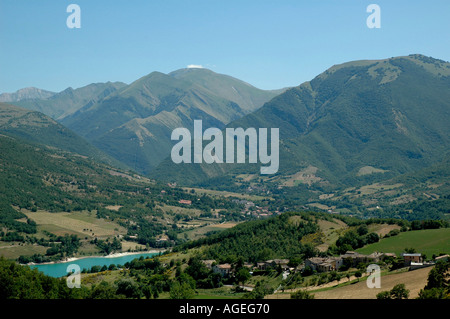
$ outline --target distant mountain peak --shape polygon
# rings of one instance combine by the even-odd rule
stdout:
[[[205,68],[201,65],[199,65],[191,64],[187,66],[187,69],[203,69]]]
[[[157,71],[151,72],[119,90],[113,95],[87,105],[78,111],[62,119],[62,123],[75,131],[112,156],[142,172],[147,172],[170,154],[171,133],[175,127],[190,127],[195,119],[202,119],[207,126],[221,127],[233,120],[251,112],[257,109],[275,96],[276,92],[261,90],[231,76],[216,73],[206,68],[183,68],[167,74]]]
[[[25,87],[27,88],[20,89],[17,91],[13,93],[6,93],[0,94],[0,102],[17,102],[22,100],[33,99],[46,99],[54,95],[56,93],[44,90],[34,87]]]
[[[173,77],[177,77],[181,75],[191,73],[189,74],[199,73],[197,74],[203,73],[218,74],[213,71],[209,69],[205,68],[193,68],[185,67],[187,68],[182,68],[168,73],[168,75]]]

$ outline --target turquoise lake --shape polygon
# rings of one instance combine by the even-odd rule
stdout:
[[[108,266],[112,264],[119,265],[124,265],[124,264],[142,256],[145,258],[154,256],[160,253],[141,253],[139,254],[134,254],[116,257],[91,257],[80,259],[73,261],[64,262],[60,263],[35,265],[30,265],[31,268],[36,268],[43,273],[52,277],[61,277],[67,275],[67,267],[72,264],[75,264],[79,266],[81,270],[85,269],[89,270],[92,266]]]

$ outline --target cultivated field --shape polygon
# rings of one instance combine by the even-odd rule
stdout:
[[[22,210],[23,213],[36,222],[38,226],[38,230],[46,230],[56,235],[75,234],[82,238],[86,237],[90,238],[97,237],[105,237],[126,234],[126,229],[113,222],[106,220],[96,218],[95,213],[79,212],[68,213],[64,212],[58,213],[50,213],[45,211],[29,212],[31,211]]]
[[[213,231],[220,231],[226,229],[231,228],[238,224],[239,223],[233,222],[226,222],[228,223],[214,224],[209,225],[202,227],[198,227],[194,229],[185,232],[182,234],[186,234],[189,240],[195,240],[205,236],[206,233]]]
[[[313,295],[315,299],[376,299],[376,295],[381,292],[391,290],[396,284],[405,284],[406,289],[410,290],[409,299],[417,298],[420,290],[424,288],[427,283],[428,274],[432,267],[429,267],[411,271],[388,274],[381,277],[381,288],[368,288],[366,281],[367,277],[363,277],[358,281],[356,281],[354,276],[350,278],[350,284],[335,287],[338,283],[337,281],[320,286],[314,287],[308,287],[307,290]],[[289,299],[291,292],[298,290],[297,288],[292,291],[287,291],[266,296],[266,299]],[[348,281],[345,277],[338,284],[342,284]]]
[[[350,285],[328,290],[316,292],[312,292],[315,296],[316,299],[376,299],[376,296],[379,292],[384,291],[391,290],[395,285],[403,283],[410,292],[409,299],[417,298],[420,290],[424,288],[427,282],[428,274],[432,267],[417,270],[396,274],[387,275],[381,277],[381,288],[375,288],[371,289],[367,287],[367,282],[363,279],[359,282]]]
[[[391,231],[395,229],[401,230],[400,229],[402,228],[398,225],[394,225],[396,224],[391,225],[387,224],[371,224],[373,225],[369,225],[368,230],[369,228],[369,232],[373,232],[377,234],[381,237],[383,237]]]
[[[28,244],[21,244],[13,243],[15,244],[4,242],[0,242],[0,256],[2,256],[6,258],[7,259],[15,259],[19,257],[21,255],[32,255],[37,253],[44,254],[48,248],[36,245]]]
[[[441,253],[450,253],[450,228],[442,228],[440,229],[434,229],[403,232],[395,236],[382,239],[378,242],[359,249],[357,251],[364,254],[369,254],[376,251],[381,252],[391,252],[396,253],[398,257],[407,248],[413,248],[418,252],[424,254],[429,258],[431,258],[433,254],[438,255]]]
[[[281,185],[289,187],[300,185],[298,184],[305,184],[310,185],[314,183],[319,182],[322,180],[321,178],[316,176],[316,175],[318,168],[313,166],[308,166],[308,167],[300,171],[293,175],[289,176],[287,180]]]

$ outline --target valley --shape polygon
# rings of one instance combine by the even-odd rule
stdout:
[[[82,290],[67,292],[63,288],[55,294],[84,298],[172,299],[219,298],[269,299],[274,298],[382,298],[373,290],[369,292],[362,286],[368,265],[379,265],[388,290],[409,280],[410,299],[437,292],[426,287],[431,271],[441,271],[450,250],[449,120],[450,82],[450,63],[419,54],[373,61],[354,61],[331,67],[313,79],[296,87],[277,90],[260,90],[240,80],[205,69],[182,69],[169,73],[153,72],[129,84],[118,82],[96,83],[76,89],[70,88],[58,93],[32,88],[1,96],[0,108],[0,268],[19,276],[32,276],[25,265],[54,263],[88,257],[150,252],[160,252],[157,256],[129,260],[123,265],[95,265],[81,272]],[[253,128],[279,129],[279,151],[259,136]],[[229,150],[222,137],[233,131],[241,143]],[[181,148],[171,134],[181,128],[195,132],[183,137]],[[275,164],[276,170],[263,172],[254,154],[258,154],[262,164]],[[417,269],[407,256],[419,257]],[[441,296],[449,296],[447,287],[439,287]],[[178,146],[178,161],[169,155]],[[54,286],[61,285],[65,278],[58,278]]]

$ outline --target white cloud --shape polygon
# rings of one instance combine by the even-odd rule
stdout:
[[[201,68],[199,69],[205,68],[201,65],[197,65],[191,64],[186,67],[188,68]]]

